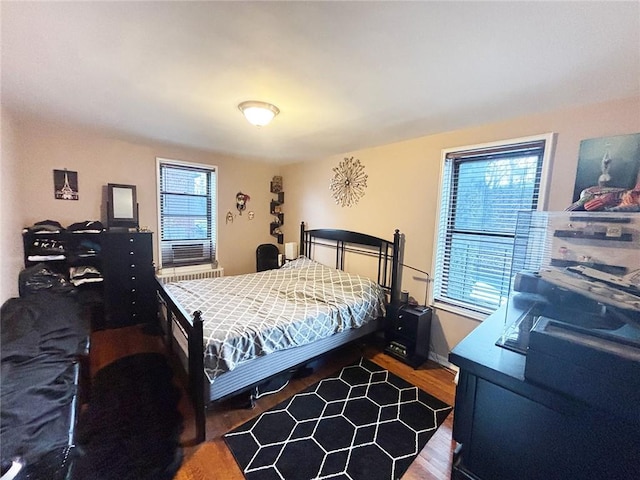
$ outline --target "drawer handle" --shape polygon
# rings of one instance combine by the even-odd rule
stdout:
[[[134,288],[130,290],[132,291],[130,292],[135,293],[136,291],[136,289]]]
[[[131,268],[135,268],[135,264],[131,264],[130,267]]]
[[[131,238],[128,240],[132,243],[135,241],[133,240],[135,239]]]
[[[135,280],[136,278],[137,277],[133,276],[132,275],[131,280]]]

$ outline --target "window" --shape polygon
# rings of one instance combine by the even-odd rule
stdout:
[[[216,189],[217,183],[215,167],[158,158],[158,194],[160,237],[160,268],[208,264],[216,264]]]
[[[517,211],[543,209],[546,171],[552,148],[553,134],[506,142],[444,151],[440,201],[440,214],[437,235],[437,248],[435,260],[434,302],[442,308],[456,310],[474,316],[491,313],[506,301],[509,292],[512,253],[516,226]]]

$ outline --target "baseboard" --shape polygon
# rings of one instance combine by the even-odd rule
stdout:
[[[436,352],[429,352],[429,359],[439,364],[444,367],[453,371],[457,373],[459,371],[459,367],[449,362],[447,358],[435,353]]]

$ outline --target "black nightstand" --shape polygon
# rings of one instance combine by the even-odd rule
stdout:
[[[387,310],[387,325],[385,333],[386,342],[385,353],[390,355],[415,368],[419,366],[427,360],[429,351],[430,335],[432,312],[431,308],[418,306],[414,307],[406,305],[388,305]]]

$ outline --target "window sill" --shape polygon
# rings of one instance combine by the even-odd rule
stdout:
[[[451,313],[467,318],[481,322],[485,320],[490,314],[483,313],[463,307],[450,304],[438,301],[433,301],[433,307],[438,310],[442,310]]]

